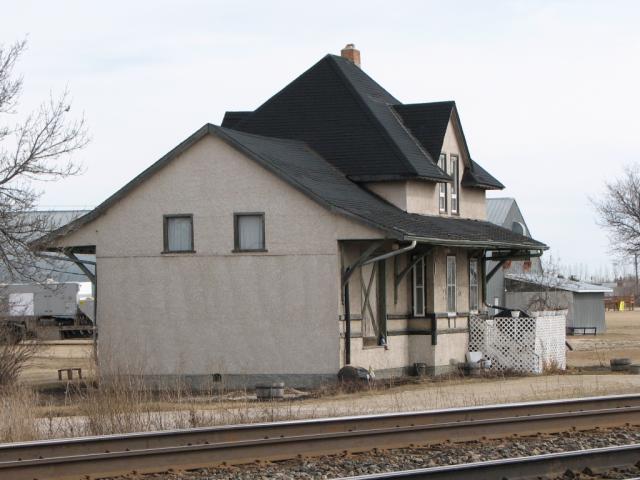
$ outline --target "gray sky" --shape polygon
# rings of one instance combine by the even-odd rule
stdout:
[[[44,185],[43,206],[95,206],[207,121],[219,125],[225,110],[254,109],[327,53],[335,53],[352,41],[362,52],[363,69],[404,103],[455,99],[473,157],[508,187],[490,196],[516,196],[534,237],[552,246],[553,255],[566,264],[588,264],[592,273],[611,262],[606,235],[596,226],[588,196],[601,193],[604,180],[620,175],[624,164],[638,160],[640,149],[640,29],[640,2],[630,1],[467,1],[450,2],[406,1],[333,1],[313,2],[289,1],[84,2],[80,1],[33,2],[24,0],[3,5],[1,43],[7,44],[27,36],[29,45],[17,69],[25,78],[22,110],[34,108],[52,92],[71,89],[74,113],[85,113],[93,143],[77,155],[87,172],[81,177]]]

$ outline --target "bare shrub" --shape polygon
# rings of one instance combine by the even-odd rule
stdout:
[[[36,353],[36,344],[29,342],[16,342],[14,336],[13,330],[8,325],[0,325],[0,388],[13,385],[17,382],[20,373],[25,368]]]
[[[28,387],[12,385],[0,389],[0,442],[12,442],[32,440],[38,438],[37,426],[37,414],[38,394]]]
[[[565,369],[562,368],[559,362],[555,359],[544,360],[543,367],[543,374],[548,375],[557,375],[566,373]]]

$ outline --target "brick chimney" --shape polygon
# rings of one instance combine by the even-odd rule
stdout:
[[[345,46],[341,51],[341,56],[353,62],[356,66],[360,67],[361,63],[360,58],[360,51],[354,47],[356,46],[350,43]]]

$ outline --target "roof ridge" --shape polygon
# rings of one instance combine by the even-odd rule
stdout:
[[[336,55],[329,54],[324,57],[333,60],[330,64],[332,68],[341,79],[354,99],[363,109],[366,115],[372,122],[376,129],[380,131],[387,144],[390,145],[404,165],[410,169],[415,170],[410,161],[406,158],[401,149],[393,139],[387,130],[384,128],[363,97],[353,85],[352,83],[337,64],[336,59],[338,58],[342,59],[343,58]],[[391,97],[395,98],[390,94]]]
[[[411,103],[403,103],[396,105],[401,108],[404,107],[408,108],[413,107],[428,105],[445,104],[454,104],[455,106],[455,100],[444,100],[440,101],[427,102]]]

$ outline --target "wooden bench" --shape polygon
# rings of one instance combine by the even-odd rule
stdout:
[[[574,335],[577,333],[584,335],[596,335],[597,333],[597,327],[593,326],[589,326],[591,327],[567,327],[567,334],[570,335]]]
[[[74,370],[78,375],[78,379],[82,379],[82,369],[80,368],[65,368],[61,369],[58,369],[58,379],[62,381],[62,376],[63,372],[66,372],[67,378],[67,380],[72,380],[73,378],[73,374]]]

